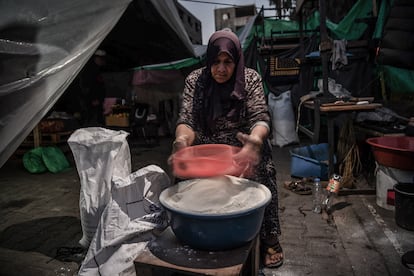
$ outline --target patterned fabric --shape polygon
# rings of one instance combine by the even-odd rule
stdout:
[[[194,97],[196,86],[202,85],[199,77],[205,68],[201,68],[190,73],[186,79],[183,95],[182,103],[177,124],[185,124],[192,128],[196,134],[194,144],[210,144],[212,143],[225,144],[242,147],[241,143],[236,137],[237,132],[249,133],[254,124],[260,121],[268,122],[269,127],[271,124],[270,117],[262,85],[262,81],[260,75],[254,70],[250,68],[245,68],[245,88],[247,95],[241,112],[238,120],[229,120],[225,115],[217,119],[216,124],[216,131],[211,134],[201,126],[206,125],[198,122],[202,116],[197,116],[202,109],[203,103],[203,95]],[[281,233],[278,214],[278,195],[276,181],[276,169],[272,159],[272,147],[268,138],[263,144],[261,155],[261,160],[255,171],[255,175],[250,179],[265,185],[270,189],[272,196],[271,203],[267,206],[261,231],[261,239],[265,241],[272,241],[273,245],[277,238]]]

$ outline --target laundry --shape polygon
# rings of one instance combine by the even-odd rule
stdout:
[[[348,64],[348,60],[346,50],[347,41],[343,39],[341,40],[334,40],[333,42],[333,46],[331,59],[332,65],[332,70],[337,70],[342,68],[343,66]]]

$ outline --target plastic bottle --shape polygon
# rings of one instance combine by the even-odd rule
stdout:
[[[320,178],[316,178],[314,179],[313,192],[313,212],[316,213],[321,213],[322,209],[322,199],[323,193],[322,186],[320,180]]]
[[[341,186],[342,177],[341,176],[337,174],[333,174],[329,180],[328,184],[326,188],[326,195],[323,200],[323,207],[328,211],[330,211],[332,207],[333,202],[337,196],[339,192],[339,190]]]

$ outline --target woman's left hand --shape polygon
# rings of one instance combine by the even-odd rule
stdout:
[[[253,175],[255,167],[259,164],[260,159],[260,155],[261,149],[263,142],[261,138],[255,135],[250,135],[239,132],[236,137],[243,145],[241,151],[237,153],[234,157],[235,162],[239,166],[244,167],[243,173],[239,177],[248,177]]]

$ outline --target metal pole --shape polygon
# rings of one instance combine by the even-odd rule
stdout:
[[[323,89],[323,93],[325,97],[329,97],[328,86],[328,72],[329,52],[331,48],[330,42],[328,37],[326,23],[326,4],[325,0],[319,0],[320,23],[320,42],[319,49],[321,58],[322,66]]]

